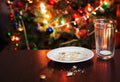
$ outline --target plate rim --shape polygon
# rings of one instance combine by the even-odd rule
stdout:
[[[84,62],[89,60],[93,58],[94,56],[94,52],[91,50],[87,48],[83,47],[69,46],[65,47],[61,47],[50,50],[47,54],[47,58],[53,61],[63,63],[75,63]],[[73,48],[84,49],[90,52],[92,54],[89,54],[90,56],[84,59],[73,61],[66,61],[62,60],[64,61],[56,59],[55,59],[51,57],[50,58],[51,53],[55,52],[56,50],[65,49],[67,48]]]

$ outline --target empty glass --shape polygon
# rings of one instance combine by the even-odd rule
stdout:
[[[94,20],[94,24],[95,38],[96,48],[96,52],[99,58],[104,59],[102,60],[107,60],[113,57],[114,56],[115,48],[115,33],[116,21],[115,20],[107,19],[103,18],[105,19],[96,19]]]

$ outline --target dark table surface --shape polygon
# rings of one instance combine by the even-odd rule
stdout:
[[[116,49],[115,55],[114,58],[108,61],[102,61],[98,59],[95,53],[95,50],[93,50],[95,56],[90,60],[85,62],[69,64],[55,62],[50,60],[46,57],[47,52],[51,50],[36,50],[38,51],[30,50],[10,51],[4,51],[0,53],[0,82],[120,82],[120,49]],[[45,79],[41,79],[41,75],[46,76],[46,78]],[[67,76],[68,73],[72,73],[72,75],[71,76]]]

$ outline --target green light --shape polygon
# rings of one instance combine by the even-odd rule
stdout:
[[[65,24],[65,22],[64,18],[60,18],[60,24],[63,25]]]
[[[7,35],[10,36],[11,36],[11,32],[8,32]]]
[[[95,16],[98,14],[95,12],[91,13]]]
[[[101,11],[104,10],[101,6],[100,9]]]
[[[110,6],[110,4],[108,2],[104,2],[102,7],[105,8],[109,8]]]
[[[104,5],[108,5],[108,3],[106,2],[104,2]]]
[[[34,47],[33,50],[38,50],[38,48]]]

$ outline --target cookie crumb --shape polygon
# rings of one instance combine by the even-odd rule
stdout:
[[[73,68],[76,69],[78,67],[74,65]]]
[[[69,76],[68,77],[73,75],[73,72],[67,72],[67,75],[65,76]]]

